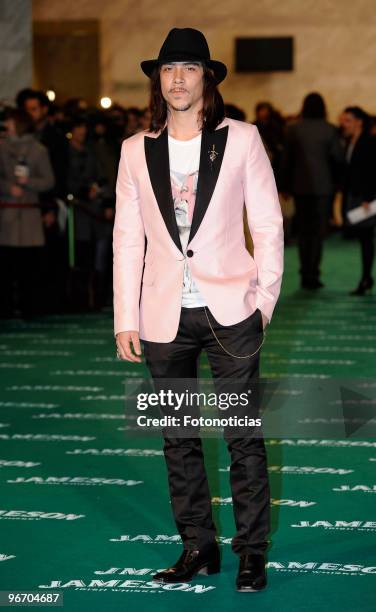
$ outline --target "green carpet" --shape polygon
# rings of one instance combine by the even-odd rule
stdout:
[[[223,566],[220,575],[198,577],[189,584],[158,587],[150,581],[153,572],[175,561],[181,551],[170,509],[161,439],[126,437],[123,409],[124,374],[145,376],[145,364],[133,365],[115,360],[111,312],[98,315],[45,317],[27,324],[18,319],[4,322],[0,340],[1,409],[0,416],[0,591],[63,593],[65,610],[100,612],[127,610],[205,610],[209,608],[230,611],[353,610],[375,610],[376,573],[375,436],[353,444],[340,445],[337,439],[320,446],[312,441],[266,439],[272,491],[272,544],[268,556],[269,587],[262,593],[238,594],[233,588],[238,562],[229,545],[234,526],[227,468],[230,462],[223,440],[208,439],[204,441],[215,518],[223,549]],[[375,297],[356,298],[346,295],[360,280],[359,245],[335,236],[326,241],[322,277],[326,287],[317,292],[299,291],[296,246],[286,248],[283,289],[262,352],[262,377],[294,377],[301,380],[375,379],[376,323]],[[203,372],[208,372],[205,355],[201,361]]]

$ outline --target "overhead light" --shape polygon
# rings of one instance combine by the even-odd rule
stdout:
[[[50,89],[46,91],[46,94],[50,102],[51,100],[51,102],[55,101],[56,97],[56,94],[54,90]]]
[[[100,101],[101,106],[106,109],[111,107],[112,103],[112,102],[111,98],[107,97],[102,97]]]

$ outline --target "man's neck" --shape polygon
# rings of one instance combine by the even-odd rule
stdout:
[[[35,124],[36,131],[38,131],[38,132],[43,130],[47,124],[48,120],[47,117],[44,117]]]
[[[192,112],[186,111],[176,111],[169,108],[167,118],[167,126],[169,135],[178,140],[189,140],[200,134],[201,130],[201,124],[199,120],[199,116],[197,111]]]
[[[70,143],[73,148],[80,151],[84,149],[85,148],[85,144],[79,141],[72,139],[71,139]]]
[[[351,138],[351,143],[354,144],[355,144],[361,135],[362,133],[362,131],[361,130],[354,133]]]

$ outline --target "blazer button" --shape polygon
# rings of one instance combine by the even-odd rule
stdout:
[[[191,249],[188,249],[186,254],[187,254],[188,257],[192,257],[194,253]]]

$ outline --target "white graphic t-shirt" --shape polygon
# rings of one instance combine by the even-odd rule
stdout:
[[[197,187],[201,141],[201,133],[194,138],[187,141],[178,140],[168,135],[171,184],[175,214],[179,231],[181,245],[185,256],[186,253],[195,202]],[[191,274],[186,257],[184,268],[182,303],[182,307],[194,307],[207,305],[197,288]]]

